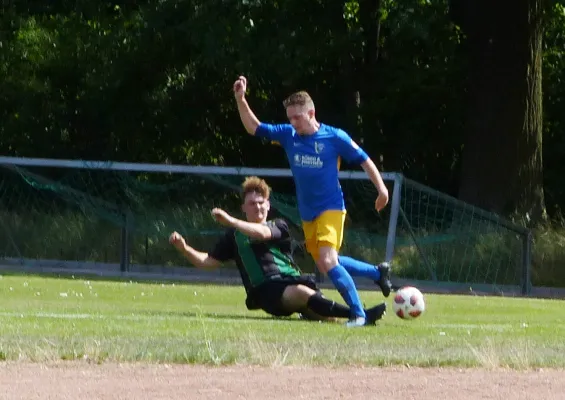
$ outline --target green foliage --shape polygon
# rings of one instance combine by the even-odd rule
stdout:
[[[563,255],[565,254],[565,223],[562,219],[561,221],[537,227],[534,232],[534,251],[532,263],[532,281],[534,285],[551,287],[560,286],[565,282],[565,272]]]
[[[395,263],[395,274],[400,277],[429,281],[436,279],[442,282],[473,282],[478,284],[501,285],[518,285],[520,281],[521,246],[519,241],[499,232],[488,234],[471,234],[433,237],[426,243],[421,244],[425,260],[415,246],[399,246]]]
[[[371,110],[379,110],[380,125],[375,125],[372,131],[379,130],[383,132],[382,142],[378,148],[380,153],[385,154],[385,169],[402,171],[408,176],[451,194],[456,189],[463,117],[463,95],[466,82],[461,67],[462,60],[458,49],[461,39],[460,31],[450,23],[447,2],[442,0],[428,1],[413,0],[400,2],[387,1],[384,12],[381,58],[379,66],[379,94],[369,106]]]
[[[411,167],[416,152],[385,144],[396,136],[400,143],[414,133],[414,126],[435,132],[438,121],[450,115],[449,110],[437,117],[418,109],[423,103],[438,109],[454,101],[438,99],[442,93],[446,93],[453,82],[445,82],[444,69],[451,64],[449,53],[452,40],[444,2],[404,4],[386,3],[381,13],[383,26],[379,90],[374,99],[363,99],[364,106],[359,111],[371,127],[374,106],[379,108],[379,121],[386,129],[387,140],[373,143],[369,133],[356,132],[348,120],[340,93],[361,88],[363,81],[347,81],[346,66],[352,64],[352,75],[360,75],[365,52],[357,2],[246,2],[213,0],[204,2],[187,1],[96,4],[85,1],[72,6],[66,3],[23,9],[11,9],[10,19],[13,29],[4,46],[9,50],[1,65],[6,76],[0,101],[5,105],[0,148],[3,153],[55,157],[158,161],[172,160],[192,163],[278,165],[285,162],[277,148],[266,148],[259,157],[257,150],[260,144],[243,136],[230,92],[234,77],[244,72],[250,79],[250,97],[259,114],[268,120],[279,120],[285,117],[279,101],[290,91],[300,87],[311,91],[316,99],[321,117],[331,123],[345,123],[354,136],[363,135],[371,153],[381,144],[387,153],[404,153],[391,159],[389,168]],[[438,93],[425,102],[414,99],[414,110],[397,113],[409,92],[419,95],[424,81]],[[432,118],[425,124],[415,116],[413,126],[397,126],[414,112]],[[439,60],[438,68],[434,69],[431,58]],[[412,54],[402,50],[410,42]],[[440,103],[428,101],[433,97]]]
[[[565,114],[563,110],[565,106],[565,5],[557,2],[549,12],[545,35],[543,80],[544,94],[544,174],[546,199],[550,214],[559,216],[565,206],[565,186],[563,182],[563,156],[565,152]]]
[[[285,120],[280,101],[291,91],[303,88],[313,93],[321,120],[345,127],[377,160],[382,154],[384,169],[402,171],[412,178],[453,194],[457,188],[466,81],[462,68],[461,31],[450,21],[448,0],[381,1],[381,9],[367,17],[369,2],[355,0],[326,2],[206,0],[146,1],[101,3],[86,0],[78,2],[20,3],[3,8],[0,61],[0,153],[29,156],[238,165],[284,166],[286,162],[279,148],[266,147],[242,134],[230,89],[236,75],[246,74],[250,81],[250,102],[264,121]],[[561,204],[565,195],[557,182],[560,170],[556,165],[562,153],[562,58],[563,6],[558,2],[548,15],[545,56],[546,168],[547,193],[551,204]],[[356,92],[361,94],[359,106],[355,104]],[[377,43],[369,36],[378,32]]]
[[[450,21],[449,0],[382,0],[380,10],[371,10],[372,2],[361,0],[327,1],[152,0],[101,2],[79,1],[5,2],[0,20],[0,155],[202,164],[287,167],[287,162],[281,150],[244,135],[230,90],[235,77],[244,73],[249,79],[249,100],[262,121],[284,121],[285,115],[280,102],[289,92],[304,88],[313,94],[321,121],[344,127],[367,151],[386,170],[402,171],[413,179],[454,195],[457,191],[465,108],[464,97],[469,85],[464,69],[466,50],[460,29]],[[563,2],[555,1],[546,11],[543,63],[544,147],[544,177],[546,201],[551,216],[558,216],[565,203],[563,179],[565,80],[565,15]]]

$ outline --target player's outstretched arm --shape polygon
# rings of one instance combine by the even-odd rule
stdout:
[[[377,199],[375,203],[375,207],[377,211],[381,211],[388,203],[389,197],[388,190],[377,167],[371,159],[367,158],[361,165],[365,172],[366,172],[370,179],[378,190],[378,195]]]
[[[260,122],[251,109],[245,98],[245,94],[246,90],[247,82],[246,78],[244,76],[240,76],[235,82],[233,88],[234,94],[236,101],[238,109],[239,114],[242,122],[247,132],[251,135],[255,135],[257,129],[260,124]]]
[[[169,238],[169,242],[184,256],[194,265],[199,268],[206,269],[211,269],[219,267],[221,264],[221,262],[212,257],[210,257],[208,253],[198,251],[187,244],[184,238],[177,232],[173,232]]]
[[[245,221],[233,217],[223,210],[219,208],[213,208],[212,214],[216,221],[225,226],[237,229],[238,231],[251,238],[259,240],[267,240],[271,239],[272,235],[271,229],[267,226],[263,224]]]
[[[378,169],[366,152],[357,145],[348,134],[343,131],[338,130],[336,137],[335,143],[338,148],[339,155],[343,157],[347,161],[354,163],[359,163],[367,174],[377,189],[379,194],[375,203],[375,210],[380,211],[387,205],[389,196],[387,188]]]

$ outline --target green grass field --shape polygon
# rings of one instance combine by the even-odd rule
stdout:
[[[426,295],[427,310],[419,320],[404,321],[390,313],[375,327],[348,329],[340,324],[301,321],[297,319],[273,319],[261,311],[251,312],[244,307],[244,292],[242,287],[162,283],[146,283],[32,276],[2,275],[0,281],[0,359],[9,360],[45,361],[63,359],[85,359],[95,362],[118,361],[134,361],[180,363],[279,365],[283,364],[360,365],[382,365],[405,364],[423,366],[467,366],[527,368],[534,367],[565,367],[565,302],[552,300]],[[369,306],[381,302],[383,298],[380,292],[361,292],[362,298]],[[340,300],[336,291],[325,291],[328,297]],[[391,310],[391,297],[387,302]]]

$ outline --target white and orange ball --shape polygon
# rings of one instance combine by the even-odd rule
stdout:
[[[393,301],[393,309],[395,314],[402,319],[405,319],[409,320],[417,318],[425,311],[425,304],[424,297],[420,290],[411,286],[406,286],[399,289],[395,294]]]

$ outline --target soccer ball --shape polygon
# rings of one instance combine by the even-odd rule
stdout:
[[[423,294],[416,287],[406,286],[399,289],[395,294],[393,301],[393,309],[395,314],[402,319],[414,319],[420,316],[425,311],[425,304]]]

